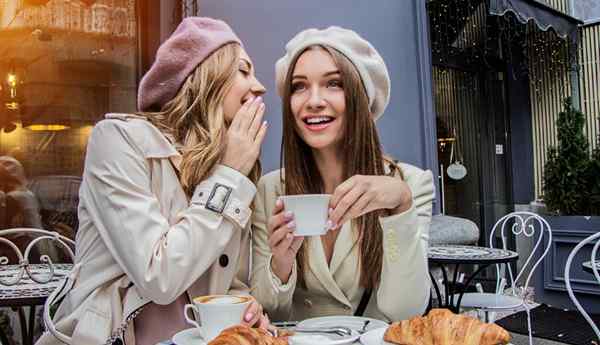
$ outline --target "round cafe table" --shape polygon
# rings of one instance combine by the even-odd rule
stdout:
[[[444,294],[443,296],[431,272],[430,274],[438,301],[438,306],[442,308],[447,308],[456,313],[460,312],[460,304],[463,296],[472,280],[481,272],[492,264],[500,264],[513,262],[518,259],[518,253],[508,250],[486,247],[455,245],[443,245],[441,246],[431,246],[428,250],[428,256],[429,262],[438,265],[442,271]],[[460,265],[478,265],[476,271],[466,279],[465,284],[457,284],[459,269]],[[454,266],[454,273],[451,282],[447,269],[448,266]],[[456,294],[458,296],[456,302],[454,299]]]
[[[21,326],[22,340],[24,345],[31,345],[33,342],[33,337],[36,307],[44,304],[47,298],[61,283],[64,277],[68,275],[73,266],[72,264],[54,264],[54,275],[50,281],[46,283],[39,283],[34,281],[26,274],[14,285],[7,286],[0,284],[0,307],[9,307],[18,312],[19,319]],[[0,266],[0,278],[8,280],[18,275],[21,268],[19,265],[7,265],[5,266]],[[29,269],[32,275],[37,276],[41,278],[48,275],[48,265],[42,264],[30,264]],[[8,343],[6,335],[5,336],[0,329],[0,343],[4,342]],[[27,305],[30,307],[28,323],[26,320],[24,309]]]

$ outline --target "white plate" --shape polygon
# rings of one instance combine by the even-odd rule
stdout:
[[[380,328],[386,328],[389,326],[386,322],[372,318],[353,316],[327,316],[325,317],[320,317],[307,319],[298,323],[297,327],[329,327],[344,326],[357,331],[362,330],[365,321],[370,321],[366,328],[367,331]]]
[[[333,345],[350,344],[356,342],[360,337],[358,331],[362,329],[365,321],[370,321],[366,329],[368,331],[380,328],[385,328],[389,325],[383,321],[375,319],[363,317],[347,316],[329,316],[325,317],[321,317],[308,319],[298,323],[297,327],[304,327],[308,328],[319,327],[338,327],[340,326],[347,327],[354,331],[352,335],[347,337],[342,337],[335,335],[327,334],[323,334],[332,340],[329,342],[318,341],[319,345]]]
[[[368,332],[363,334],[360,338],[360,340],[361,344],[366,345],[394,345],[394,344],[387,342],[384,341],[383,338],[385,332],[387,328],[380,328]]]
[[[184,330],[177,333],[173,336],[172,341],[177,345],[205,345],[207,344],[201,336],[196,328],[191,328]]]
[[[320,345],[341,345],[354,343],[359,339],[360,334],[356,333],[348,337],[344,337],[316,334],[304,334],[289,337],[290,345],[313,345],[317,343]],[[177,345],[205,345],[207,344],[195,328],[191,328],[179,332],[173,336],[172,341]]]
[[[327,334],[310,334],[304,333],[302,334],[298,333],[296,335],[289,337],[289,345],[313,345],[317,344],[322,345],[340,345],[353,344],[357,342],[360,337],[360,334],[354,331],[352,335],[345,337],[335,335]]]
[[[376,329],[368,332],[364,334],[360,337],[360,343],[364,345],[395,345],[392,343],[390,343],[383,340],[383,337],[386,330],[386,328],[379,328],[381,329]],[[507,344],[510,345],[514,345],[511,343]]]

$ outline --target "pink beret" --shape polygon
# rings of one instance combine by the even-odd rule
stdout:
[[[139,85],[138,96],[138,109],[143,112],[161,108],[176,95],[184,81],[197,66],[213,52],[224,45],[233,42],[241,44],[240,40],[229,26],[223,21],[205,17],[186,17],[178,26],[172,35],[161,44],[157,51],[154,63],[142,79]]]

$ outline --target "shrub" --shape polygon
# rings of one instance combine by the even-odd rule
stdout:
[[[545,165],[543,179],[544,201],[549,211],[563,215],[586,215],[599,214],[600,204],[600,185],[599,180],[600,170],[600,154],[597,149],[591,159],[589,153],[589,144],[584,133],[585,117],[583,113],[573,108],[571,99],[567,98],[564,102],[564,109],[559,115],[557,123],[558,146],[548,148],[548,159]]]

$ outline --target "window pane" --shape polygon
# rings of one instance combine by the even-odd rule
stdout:
[[[136,78],[136,21],[134,0],[0,0],[0,104],[0,229],[26,226],[58,231],[72,238],[78,226],[77,217],[78,189],[80,184],[87,141],[93,126],[108,112],[131,112],[135,110]]]

